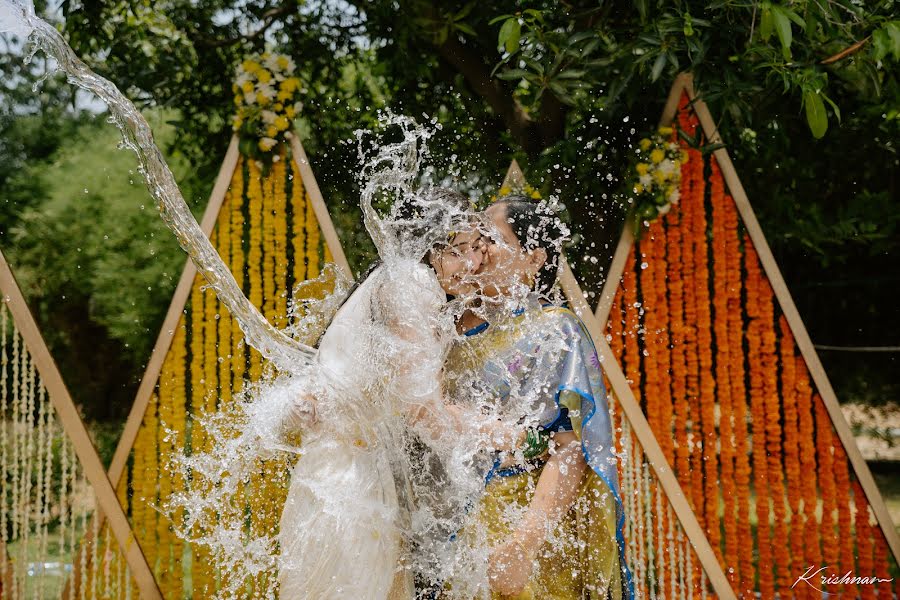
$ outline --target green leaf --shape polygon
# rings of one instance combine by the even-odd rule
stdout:
[[[789,8],[781,7],[781,9],[788,18],[795,23],[802,29],[806,29],[806,22],[796,12]]]
[[[792,32],[790,19],[781,7],[772,6],[772,12],[775,29],[782,47],[782,53],[785,60],[790,60],[791,56],[790,49],[792,41]]]
[[[460,22],[455,23],[455,27],[457,30],[462,32],[473,37],[477,37],[477,33],[470,25]]]
[[[815,91],[810,90],[803,93],[803,101],[807,121],[813,136],[817,139],[821,139],[827,130],[827,116],[824,104],[820,95]]]
[[[515,16],[505,21],[500,30],[498,38],[498,45],[503,47],[510,54],[514,52],[518,49],[521,36],[521,26]]]
[[[655,82],[660,76],[662,72],[667,60],[666,53],[660,53],[657,57],[652,67],[651,72],[651,81]]]
[[[559,73],[556,77],[563,79],[578,79],[583,77],[586,73],[585,71],[581,70],[568,69]]]
[[[891,41],[886,28],[882,28],[874,31],[872,35],[874,54],[875,61],[882,61],[890,52]]]
[[[501,21],[504,21],[514,16],[509,14],[503,14],[505,15],[500,15],[496,17],[495,17],[489,21],[489,25],[493,25]]]
[[[510,69],[504,71],[497,75],[498,79],[509,80],[514,80],[523,78],[527,75],[527,71],[523,69]]]
[[[690,13],[684,13],[684,19],[683,32],[686,37],[690,37],[694,35],[693,22]]]
[[[771,8],[767,7],[764,7],[761,12],[760,28],[759,31],[760,37],[763,41],[767,41],[770,37],[774,29],[774,21]]]
[[[823,93],[819,93],[824,99],[832,108],[839,122],[841,121],[841,115],[839,107],[826,95]]]
[[[894,21],[888,23],[883,27],[873,32],[873,41],[876,61],[882,61],[886,56],[891,55],[894,60],[900,60],[900,22]]]

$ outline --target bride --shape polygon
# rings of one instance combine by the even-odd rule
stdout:
[[[284,430],[303,429],[302,454],[292,474],[289,494],[281,517],[279,538],[281,549],[279,576],[281,597],[294,599],[339,598],[413,598],[410,571],[397,567],[402,562],[404,530],[409,528],[409,472],[402,453],[406,429],[417,430],[421,438],[436,444],[443,431],[456,431],[454,414],[440,402],[440,374],[453,318],[440,312],[447,298],[430,266],[411,257],[407,246],[405,256],[383,251],[384,260],[352,293],[337,312],[318,344],[317,380],[299,394],[284,422]],[[465,197],[439,188],[420,195],[412,203],[416,219],[395,219],[397,228],[417,224],[403,235],[421,249],[444,242],[455,229],[466,224]],[[477,270],[478,252],[456,253],[454,258]],[[384,232],[385,219],[380,219],[377,226]]]

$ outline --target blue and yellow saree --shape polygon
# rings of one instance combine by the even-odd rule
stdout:
[[[469,331],[451,350],[444,367],[448,394],[458,402],[492,403],[491,411],[525,425],[549,431],[572,431],[577,435],[589,470],[581,483],[578,497],[568,514],[548,537],[538,556],[538,565],[521,598],[558,599],[604,598],[633,599],[633,583],[625,561],[623,531],[624,520],[607,398],[598,356],[588,332],[574,313],[558,306],[535,306]],[[475,514],[476,523],[485,531],[488,544],[502,543],[531,499],[542,468],[540,459],[501,468],[498,460],[486,475],[486,489]]]

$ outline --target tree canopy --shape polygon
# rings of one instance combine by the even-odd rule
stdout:
[[[900,325],[896,308],[898,241],[897,189],[900,32],[894,1],[806,0],[775,2],[752,0],[593,2],[499,1],[488,4],[468,1],[187,0],[64,0],[57,20],[65,36],[88,64],[157,116],[167,151],[183,165],[183,182],[197,202],[208,192],[231,133],[233,68],[248,54],[271,48],[292,56],[304,86],[304,110],[297,124],[355,268],[361,271],[373,257],[357,212],[355,129],[373,125],[383,107],[433,121],[438,128],[432,151],[439,167],[434,176],[476,193],[495,187],[512,157],[518,158],[532,184],[562,199],[578,241],[570,251],[589,289],[596,290],[623,222],[622,179],[633,144],[655,125],[675,74],[691,70],[698,90],[711,109],[816,342],[867,346],[893,343],[886,332]],[[171,275],[181,262],[175,242],[137,208],[144,202],[123,161],[100,149],[113,146],[114,134],[77,113],[70,88],[53,77],[31,92],[40,68],[21,66],[21,51],[12,43],[0,59],[5,80],[0,111],[0,158],[13,167],[0,174],[0,225],[18,260],[32,275],[28,285],[43,303],[42,317],[70,341],[93,328],[134,353],[120,357],[134,382],[158,326]],[[896,355],[883,354],[859,360],[825,354],[826,366],[846,375],[838,386],[843,395],[881,400],[897,393]],[[74,309],[59,302],[64,286],[47,278],[49,272],[74,285],[85,300]],[[821,303],[823,289],[839,298],[837,303]]]

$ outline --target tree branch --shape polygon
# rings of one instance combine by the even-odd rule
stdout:
[[[513,136],[526,152],[532,154],[541,151],[541,142],[536,135],[533,122],[508,91],[495,79],[491,77],[491,70],[479,54],[460,42],[455,36],[450,35],[444,43],[435,46],[439,56],[461,73],[477,94],[481,96],[503,121]]]
[[[287,1],[281,6],[270,9],[263,13],[262,18],[262,25],[256,30],[246,35],[241,35],[229,38],[221,39],[212,38],[204,35],[198,30],[195,31],[197,43],[206,47],[215,48],[229,46],[245,41],[251,41],[263,35],[279,18],[288,14],[295,10],[297,6],[295,2]]]

